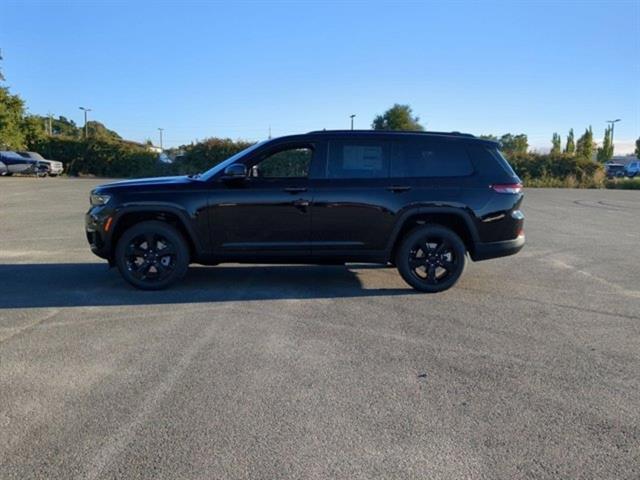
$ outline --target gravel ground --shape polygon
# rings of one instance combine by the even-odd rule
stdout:
[[[143,292],[132,289],[87,249],[82,219],[95,180],[0,178],[0,479],[46,478],[359,479],[482,479],[551,478],[638,479],[640,473],[640,192],[529,189],[524,203],[528,246],[515,257],[470,264],[456,288],[439,295],[414,294],[389,267],[246,266],[192,267],[184,282],[165,292]]]

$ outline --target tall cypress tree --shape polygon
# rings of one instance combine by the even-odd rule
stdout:
[[[592,127],[590,126],[585,132],[578,140],[576,144],[576,155],[587,160],[591,160],[593,157],[594,146],[593,135]]]
[[[574,137],[574,132],[571,128],[567,137],[567,140],[565,148],[565,153],[570,154],[574,154],[575,152],[576,147]]]
[[[559,155],[561,152],[561,138],[559,134],[554,132],[552,138],[552,145],[551,152],[550,150],[551,155]]]
[[[602,147],[598,148],[597,153],[597,158],[599,162],[604,163],[612,159],[613,155],[612,130],[612,129],[609,125],[605,130]]]

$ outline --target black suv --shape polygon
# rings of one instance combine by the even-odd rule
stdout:
[[[272,139],[254,145],[198,175],[131,180],[99,186],[91,192],[91,207],[86,216],[86,233],[93,252],[116,266],[128,282],[141,289],[161,289],[184,276],[190,263],[213,265],[223,262],[339,264],[357,262],[395,265],[406,282],[419,291],[438,292],[453,286],[463,272],[467,253],[475,261],[515,254],[524,246],[523,215],[519,209],[523,196],[521,182],[499,150],[499,144],[462,133],[353,131],[321,131]]]

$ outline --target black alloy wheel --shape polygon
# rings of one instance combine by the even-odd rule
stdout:
[[[132,226],[119,239],[116,249],[116,263],[122,276],[130,283],[140,289],[155,290],[164,288],[178,280],[186,273],[189,262],[189,250],[183,237],[175,228],[168,224],[158,221],[148,221]]]
[[[401,275],[406,282],[414,288],[420,291],[433,293],[446,290],[455,284],[463,272],[466,259],[466,249],[460,237],[450,229],[437,225],[427,225],[417,228],[410,232],[403,241],[397,253],[396,264]]]

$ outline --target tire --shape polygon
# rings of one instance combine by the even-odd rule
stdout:
[[[188,246],[182,234],[169,224],[158,221],[146,221],[135,225],[124,232],[117,242],[115,253],[115,262],[121,274],[126,281],[137,288],[144,290],[158,290],[163,289],[176,282],[186,274],[190,259]]]
[[[460,237],[450,229],[439,225],[425,225],[416,228],[406,235],[397,251],[395,263],[400,274],[405,281],[415,289],[422,292],[433,293],[444,291],[450,288],[458,281],[464,270],[466,259],[466,248]]]

